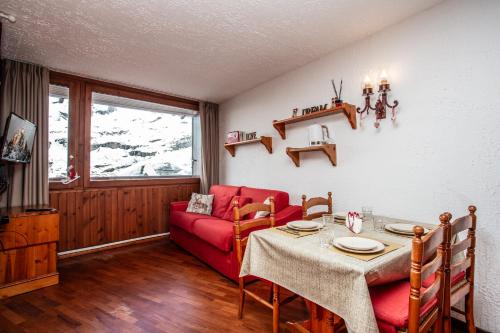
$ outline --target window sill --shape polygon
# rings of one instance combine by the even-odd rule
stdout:
[[[140,186],[157,186],[166,185],[189,184],[195,184],[200,182],[200,178],[197,176],[187,176],[183,177],[146,178],[144,179],[139,178],[101,179],[91,179],[87,187],[92,188],[121,187]]]

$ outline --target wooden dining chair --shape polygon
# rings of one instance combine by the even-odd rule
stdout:
[[[423,333],[428,331],[432,328],[434,333],[442,332],[442,323],[444,304],[446,249],[446,244],[448,243],[449,215],[445,213],[440,216],[440,226],[424,236],[424,228],[419,226],[414,227],[414,236],[412,243],[410,279],[395,282],[370,288],[370,293],[379,330],[384,333],[393,332]],[[423,281],[433,277],[433,281],[427,287],[423,287]]]
[[[449,240],[453,239],[456,235],[463,231],[467,230],[467,239],[452,244],[448,244],[448,253],[446,263],[446,270],[447,274],[445,288],[445,300],[443,318],[445,333],[451,333],[451,311],[464,315],[469,333],[475,333],[476,331],[474,320],[473,308],[475,253],[476,238],[475,234],[477,219],[475,212],[477,210],[475,206],[468,206],[469,214],[454,220],[449,229]],[[465,311],[456,308],[455,305],[465,297]],[[453,259],[464,252],[466,251],[465,258],[461,257],[454,261]],[[449,217],[451,220],[451,213]]]
[[[239,208],[237,200],[233,201],[234,225],[235,243],[237,259],[241,271],[241,267],[246,246],[248,241],[250,231],[266,228],[272,228],[275,224],[275,210],[274,197],[269,197],[269,205],[261,203],[251,203]],[[280,301],[280,287],[271,282],[271,294],[272,296],[270,301],[264,299],[246,288],[250,284],[259,281],[258,279],[247,282],[244,277],[239,277],[239,297],[238,318],[242,320],[245,296],[248,295],[273,311],[273,333],[279,332],[279,312],[280,306],[290,302],[297,296],[292,295]],[[258,211],[270,212],[268,216],[247,221],[240,220],[247,215]]]
[[[312,220],[320,217],[324,214],[332,214],[332,193],[328,192],[328,198],[318,197],[314,197],[307,200],[306,195],[302,195],[302,204],[303,220]],[[327,206],[327,211],[318,212],[307,214],[309,209],[316,206]]]

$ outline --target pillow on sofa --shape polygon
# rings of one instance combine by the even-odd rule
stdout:
[[[205,195],[196,193],[192,193],[191,199],[186,210],[186,212],[192,213],[196,213],[201,214],[210,215],[212,210],[212,206],[214,195]]]
[[[267,211],[257,211],[253,217],[254,219],[263,218],[269,215],[271,213]],[[268,196],[263,203],[263,204],[268,205],[270,205],[270,199]]]
[[[234,200],[238,200],[238,207],[240,208],[252,202],[252,199],[248,197],[234,196],[233,196],[224,215],[223,215],[222,219],[229,221],[234,221],[233,204]],[[248,216],[246,216],[241,218],[244,220],[248,218]]]

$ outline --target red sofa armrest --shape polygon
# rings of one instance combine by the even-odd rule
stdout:
[[[176,202],[171,202],[170,205],[170,211],[181,211],[185,212],[188,206],[189,201],[180,201]]]
[[[301,220],[302,218],[302,207],[300,206],[292,205],[285,208],[279,212],[275,214],[275,224],[276,226],[280,226],[285,224],[291,221],[297,220]]]

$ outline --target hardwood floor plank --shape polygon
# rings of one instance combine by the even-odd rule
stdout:
[[[243,320],[237,320],[237,285],[227,279],[168,241],[162,241],[106,251],[67,259],[59,263],[60,284],[0,301],[0,333],[63,332],[124,332],[211,333],[272,332],[272,312],[250,298],[246,303]],[[282,307],[281,318],[282,331],[287,332],[284,325],[287,320],[298,320],[307,318],[307,311],[302,301],[298,299]],[[254,288],[262,295],[267,295],[269,285],[256,283]]]

